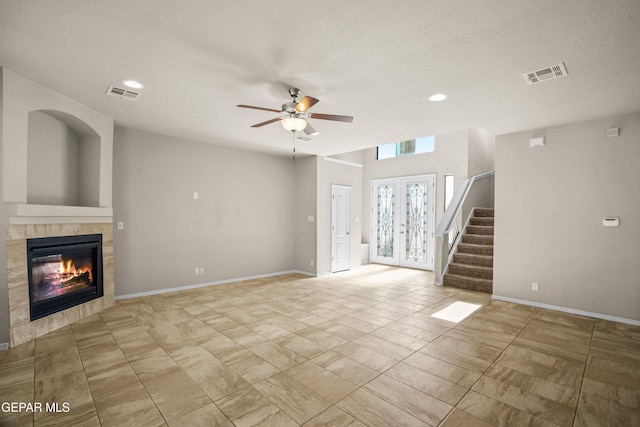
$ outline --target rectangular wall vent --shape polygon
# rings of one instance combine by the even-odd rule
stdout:
[[[542,69],[523,74],[522,75],[529,85],[540,83],[545,81],[569,75],[563,62],[559,64],[555,65]]]
[[[112,96],[120,97],[134,101],[140,97],[140,93],[121,88],[110,85],[107,90],[105,94]]]

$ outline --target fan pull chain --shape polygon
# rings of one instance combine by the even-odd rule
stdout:
[[[295,143],[296,139],[295,138],[295,131],[292,131],[293,143],[293,160],[295,160],[296,156],[296,152]]]

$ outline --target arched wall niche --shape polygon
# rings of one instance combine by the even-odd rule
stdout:
[[[100,153],[101,139],[98,133],[88,124],[74,115],[59,110],[32,110],[28,114],[27,157],[27,204],[96,207],[100,206]]]

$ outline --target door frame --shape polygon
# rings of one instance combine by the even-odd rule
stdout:
[[[371,262],[428,270],[433,270],[435,258],[435,223],[436,183],[437,177],[436,173],[376,179],[371,180],[370,188],[371,194],[370,202],[371,206],[370,215],[370,258]],[[401,240],[401,235],[404,239],[406,228],[401,230],[402,213],[406,214],[406,195],[404,191],[407,184],[427,181],[431,187],[427,194],[427,204],[428,214],[426,227],[427,239],[427,257],[425,262],[408,260],[400,254],[405,245]],[[394,224],[394,253],[392,257],[377,257],[377,197],[376,188],[385,184],[394,186],[395,190],[394,197],[394,214],[393,218]]]

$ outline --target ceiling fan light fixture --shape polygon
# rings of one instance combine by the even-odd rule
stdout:
[[[307,122],[303,119],[298,117],[288,117],[282,120],[282,124],[283,128],[289,131],[301,131],[307,126]]]

